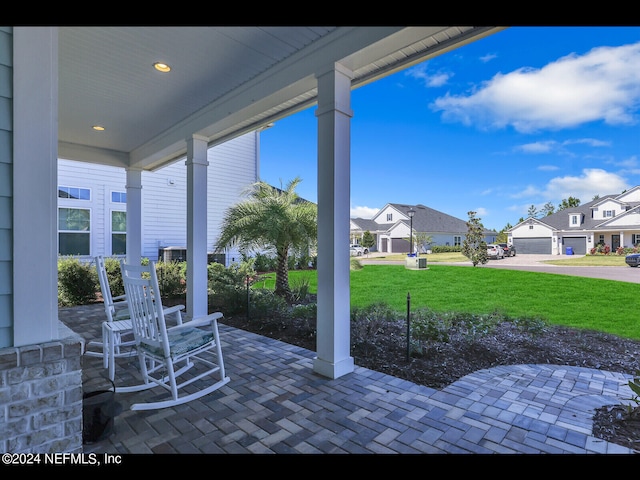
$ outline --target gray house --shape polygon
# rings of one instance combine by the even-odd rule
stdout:
[[[351,243],[360,243],[364,231],[369,231],[376,240],[376,251],[391,253],[402,253],[409,252],[410,246],[409,238],[411,228],[413,228],[413,235],[418,237],[418,242],[413,241],[419,252],[425,252],[431,246],[461,246],[466,236],[468,229],[466,221],[428,207],[421,204],[413,205],[394,203],[388,203],[370,219],[352,218],[350,222]],[[484,235],[486,243],[492,243],[496,241],[498,233],[492,230],[485,230]],[[419,238],[421,233],[431,237],[430,245],[420,244]],[[410,208],[415,211],[412,221],[408,214]]]
[[[598,245],[608,246],[613,253],[620,247],[632,247],[640,244],[640,185],[621,193],[606,195],[576,207],[571,207],[541,218],[529,218],[521,222],[508,231],[509,241],[515,246],[517,253],[542,254],[587,254]]]

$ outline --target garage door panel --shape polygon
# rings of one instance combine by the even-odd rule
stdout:
[[[552,252],[551,238],[542,237],[524,238],[519,239],[517,238],[513,239],[513,244],[516,250],[516,254],[551,254]]]
[[[579,255],[586,255],[586,237],[582,236],[583,237],[563,237],[562,242],[563,240],[563,250],[562,254],[566,254],[566,248],[570,246],[573,250],[573,253]]]

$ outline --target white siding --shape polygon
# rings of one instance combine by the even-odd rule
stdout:
[[[374,217],[374,221],[379,224],[383,224],[394,223],[400,220],[404,219],[408,219],[408,216],[402,214],[395,208],[391,206],[386,206]],[[391,219],[388,219],[387,217],[388,213],[392,215]]]
[[[187,192],[185,158],[154,172],[142,172],[143,231],[142,256],[155,260],[160,246],[186,246],[186,196]],[[231,206],[241,200],[241,193],[258,179],[257,164],[257,133],[249,133],[208,150],[208,218],[207,241],[208,250],[213,251],[225,211]],[[91,201],[58,199],[58,205],[62,207],[91,208],[91,256],[100,255],[111,256],[111,239],[110,216],[113,209],[118,210],[125,206],[111,203],[111,191],[126,192],[126,171],[121,168],[60,159],[58,163],[58,185],[91,189]],[[229,252],[231,258],[238,259],[238,252]]]
[[[536,223],[533,224],[533,228],[529,228],[530,224],[524,223],[515,228],[512,232],[512,238],[522,238],[526,237],[530,238],[543,237],[551,237],[552,231],[549,227]]]
[[[640,202],[640,187],[636,186],[627,192],[618,196],[617,198],[621,201],[628,202]]]
[[[640,211],[633,211],[635,212],[630,212],[623,215],[618,215],[613,219],[606,224],[607,228],[611,227],[622,226],[640,226]]]
[[[602,204],[593,210],[593,218],[599,220],[604,221],[612,217],[605,217],[604,214],[605,211],[613,211],[616,217],[617,216],[624,213],[622,205],[618,201],[607,200]]]

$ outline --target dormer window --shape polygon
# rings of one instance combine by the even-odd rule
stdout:
[[[615,210],[606,210],[604,211],[603,212],[603,217],[605,218],[614,217],[615,215]]]
[[[579,224],[579,220],[578,215],[571,215],[571,225],[573,226],[577,226]]]
[[[393,215],[392,213],[388,213],[387,216],[387,221],[389,222],[393,221]]]

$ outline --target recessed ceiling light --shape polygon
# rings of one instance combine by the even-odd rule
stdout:
[[[170,71],[171,69],[172,68],[168,65],[164,63],[160,62],[157,62],[153,64],[154,68],[159,71],[165,73]]]
[[[93,128],[93,129],[97,131],[104,131],[105,129],[106,128],[100,125],[95,125],[91,127]]]

